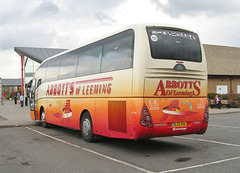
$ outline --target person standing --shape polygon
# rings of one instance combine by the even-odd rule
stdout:
[[[3,101],[5,101],[6,95],[5,91],[4,93],[3,91]]]
[[[24,98],[21,94],[20,98],[20,102],[22,108],[23,106],[23,104]]]
[[[18,105],[20,102],[20,93],[18,91],[17,95]]]

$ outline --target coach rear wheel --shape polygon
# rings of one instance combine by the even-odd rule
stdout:
[[[82,116],[81,121],[81,133],[84,140],[88,142],[93,142],[94,140],[93,128],[92,124],[92,120],[90,115],[89,112],[85,112]]]
[[[42,110],[41,115],[42,126],[45,128],[48,128],[49,126],[49,125],[46,121],[46,117],[45,112],[46,111]]]

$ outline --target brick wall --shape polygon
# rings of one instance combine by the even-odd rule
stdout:
[[[228,94],[230,94],[231,86],[231,82],[232,84],[232,94],[237,94],[237,86],[240,85],[240,78],[238,79],[222,78],[209,78],[208,81],[208,93],[216,93],[216,86],[219,85],[227,85],[228,87]]]

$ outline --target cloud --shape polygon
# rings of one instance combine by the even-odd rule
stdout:
[[[12,48],[12,50],[7,50],[1,51],[0,56],[0,66],[1,64],[0,73],[0,77],[5,78],[20,78],[21,76],[21,67],[20,56],[15,53]]]
[[[32,15],[36,16],[45,17],[54,15],[59,13],[59,9],[57,5],[50,1],[44,1],[41,3],[36,7],[35,7],[31,13]]]
[[[94,17],[104,25],[107,26],[109,26],[117,23],[117,21],[113,18],[107,15],[102,12],[98,12],[100,13],[96,13]]]
[[[49,0],[35,1],[21,0],[17,1],[11,0],[6,1],[1,1],[0,6],[5,7],[0,12],[0,22],[1,26],[0,31],[0,50],[4,50],[13,49],[14,46],[26,46],[49,47],[62,44],[56,44],[56,40],[61,40],[61,36],[70,35],[77,36],[76,32],[81,32],[90,28],[98,22],[98,26],[101,25],[109,26],[116,22],[107,11],[114,8],[125,1],[115,2],[111,0],[106,0],[102,1],[96,0],[83,1],[75,0]],[[70,37],[63,39],[70,44],[73,40],[73,45],[69,44],[68,48],[75,44],[77,38]],[[63,43],[62,45],[67,45]]]
[[[13,49],[14,46],[18,46],[22,47],[26,46],[31,47],[35,46],[38,47],[46,47],[50,46],[53,41],[54,37],[56,36],[56,32],[46,30],[40,29],[42,28],[27,26],[29,27],[11,29],[0,31],[0,50],[4,50]]]
[[[119,1],[107,0],[89,0],[85,1],[79,0],[59,0],[58,3],[57,3],[60,10],[60,12],[59,16],[60,16],[64,19],[70,20],[74,20],[78,18],[82,18],[94,16],[99,13],[105,13],[108,11],[117,7],[121,4],[128,0],[124,0]]]
[[[24,10],[21,10],[25,8],[21,5],[23,4],[18,4],[18,0],[14,5],[14,2],[10,0],[6,1],[0,1],[1,10],[0,11],[0,20],[1,28],[6,25],[7,25],[13,21],[13,20],[18,18],[24,14]]]
[[[76,0],[47,0],[35,1],[21,0],[17,1],[11,0],[6,1],[1,1],[0,6],[5,7],[0,12],[0,22],[1,26],[0,31],[0,50],[4,50],[11,49],[15,46],[31,46],[44,47],[58,45],[62,44],[56,44],[56,40],[61,40],[61,38],[56,38],[68,35],[72,35],[76,36],[79,32],[80,37],[86,37],[80,35],[86,30],[94,30],[95,27],[103,26],[107,27],[115,24],[116,20],[112,17],[113,9],[117,8],[120,4],[125,2],[126,0],[119,1],[105,0],[101,1],[97,0],[82,1]],[[67,42],[76,41],[77,38],[69,37],[70,39],[64,38]],[[67,48],[77,45],[74,43]],[[63,43],[62,45],[67,45]]]
[[[163,3],[161,1],[157,0],[151,0],[151,2],[157,6],[159,8],[165,13],[172,17],[179,17],[183,15],[191,16],[195,16],[201,13],[203,13],[211,17],[219,16],[228,14],[229,13],[238,13],[240,10],[240,2],[237,0],[225,1],[227,0],[176,0],[167,0],[167,2]]]

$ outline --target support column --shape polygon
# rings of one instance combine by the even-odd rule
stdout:
[[[24,97],[24,76],[23,78],[24,70],[24,55],[21,55],[21,93]]]

